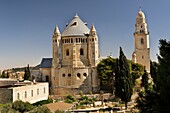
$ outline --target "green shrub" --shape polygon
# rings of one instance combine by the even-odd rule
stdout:
[[[37,105],[42,105],[50,103],[54,102],[53,101],[52,99],[47,99],[49,100],[44,100],[37,102],[32,105],[34,105],[39,106]]]
[[[37,107],[28,113],[51,113],[49,109],[47,107],[43,106],[38,106],[40,107]]]

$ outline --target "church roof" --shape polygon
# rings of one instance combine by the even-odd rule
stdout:
[[[40,65],[40,68],[51,68],[52,66],[52,58],[43,58]]]
[[[78,15],[74,16],[72,20],[67,26],[62,33],[62,36],[85,36],[85,34],[89,34],[89,30],[90,31],[86,24],[87,23],[85,23],[80,19]]]

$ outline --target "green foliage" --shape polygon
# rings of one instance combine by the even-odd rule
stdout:
[[[72,103],[76,101],[76,100],[73,96],[69,95],[66,97],[66,98],[65,102],[68,103]]]
[[[83,104],[87,105],[92,103],[94,101],[86,96],[82,96],[80,100],[81,100],[80,103],[80,105],[85,105]]]
[[[49,109],[45,106],[39,106],[35,108],[28,113],[51,113]]]
[[[157,75],[158,73],[156,80],[156,88],[158,89],[156,89],[160,97],[161,104],[160,102],[159,104],[160,107],[159,111],[161,111],[165,113],[170,112],[170,102],[169,104],[170,98],[170,89],[169,91],[170,87],[170,53],[169,55],[170,51],[170,41],[167,42],[166,40],[160,40],[160,46],[159,48],[160,52],[160,56],[158,56],[159,65],[158,67],[158,71]]]
[[[54,101],[51,99],[47,99],[49,100],[44,100],[34,103],[33,105],[39,106],[40,105],[49,104],[47,103],[52,103]]]
[[[113,57],[109,57],[105,59],[101,59],[103,60],[98,64],[97,69],[99,75],[101,90],[107,90],[111,91],[113,90],[113,86],[114,80],[113,82],[114,73],[113,75],[115,68],[114,70],[116,63],[116,59],[112,58]]]
[[[5,72],[6,71],[3,71],[0,77],[1,78],[5,78],[6,77]]]
[[[55,113],[72,113],[70,111],[66,111],[56,110]]]
[[[2,106],[1,113],[22,113],[27,112],[33,109],[34,107],[34,106],[27,102],[18,101],[14,101],[16,102],[5,104],[6,105]]]
[[[29,65],[26,67],[25,68],[24,80],[30,80],[31,78],[30,72]]]
[[[2,107],[0,111],[2,113],[20,113],[20,112],[12,108],[12,103],[8,103],[3,106]]]
[[[12,107],[13,109],[18,111],[22,113],[26,111],[29,111],[33,109],[34,107],[34,106],[27,102],[19,101],[14,101],[16,102],[12,103]]]
[[[129,73],[131,73],[133,85],[135,86],[135,83],[136,79],[137,79],[142,76],[144,71],[144,67],[141,65],[137,63],[131,62],[131,72]]]
[[[155,98],[157,98],[157,97],[156,93],[152,90],[148,90],[144,91],[144,90],[140,92],[139,92],[138,96],[139,94],[139,96],[136,101],[137,103],[136,107],[140,110],[140,113],[157,113],[156,110],[156,109],[153,105],[157,104],[155,102]]]
[[[117,63],[116,69],[115,72],[115,83],[116,93],[115,91],[116,96],[120,98],[121,100],[125,102],[125,105],[127,109],[127,102],[129,102],[131,98],[133,91],[132,78],[130,74],[130,68],[127,60],[126,57],[123,52],[121,46],[120,48],[120,53],[119,58],[116,63]]]
[[[141,92],[139,93],[139,97],[137,100],[137,106],[141,113],[170,113],[170,102],[169,104],[170,98],[170,77],[170,41],[167,42],[166,40],[160,40],[160,44],[159,48],[160,52],[160,56],[158,56],[158,58],[159,64],[151,62],[151,75],[153,78],[154,86],[152,89],[146,90],[144,91],[146,92]]]
[[[157,77],[158,69],[159,64],[155,62],[150,61],[150,73],[154,83],[158,82],[157,81]],[[157,84],[154,84],[154,87],[157,87],[155,85]]]
[[[145,90],[148,90],[149,86],[148,80],[149,80],[147,71],[145,70],[143,75],[142,76],[142,81],[141,86],[145,88]]]

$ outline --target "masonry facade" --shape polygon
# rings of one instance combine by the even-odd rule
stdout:
[[[27,81],[28,82],[18,82],[17,80],[13,79],[0,79],[0,84],[1,82],[0,89],[0,103],[4,103],[13,102],[17,100],[21,100],[25,102],[34,103],[35,103],[42,100],[47,100],[49,95],[49,83],[45,82],[41,83],[35,83]]]
[[[89,28],[88,28],[86,23],[83,22],[78,15],[77,15],[73,17],[73,18],[63,31],[61,34],[58,26],[57,26],[54,31],[52,38],[52,57],[51,62],[49,59],[45,59],[41,63],[41,64],[40,68],[42,76],[46,76],[45,78],[49,80],[50,84],[50,94],[59,95],[77,94],[81,92],[84,93],[89,93],[91,92],[95,93],[99,91],[99,82],[97,74],[97,70],[96,68],[100,57],[99,52],[98,37],[97,32],[93,24],[90,30]]]
[[[134,34],[134,51],[132,55],[132,61],[136,63],[142,64],[145,68],[146,71],[149,72],[150,72],[150,53],[149,38],[149,33],[147,24],[146,20],[145,15],[141,10],[142,9],[140,9],[136,17],[135,31]]]

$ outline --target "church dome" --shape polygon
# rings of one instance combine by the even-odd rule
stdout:
[[[89,34],[89,30],[90,31],[86,24],[87,23],[85,23],[80,19],[78,15],[74,16],[72,20],[66,27],[62,33],[62,36],[85,36],[85,34]]]

